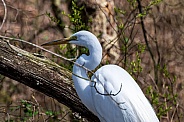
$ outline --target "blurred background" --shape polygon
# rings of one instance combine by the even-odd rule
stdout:
[[[184,82],[184,11],[184,0],[143,0],[145,1],[134,0],[61,0],[5,0],[7,14],[4,7],[3,0],[0,3],[0,25],[2,25],[0,32],[1,35],[25,40],[35,44],[40,45],[46,42],[57,39],[70,36],[71,34],[80,30],[89,30],[97,36],[103,48],[103,58],[101,66],[108,64],[116,64],[127,70],[134,78],[152,104],[161,122],[180,122],[184,121],[184,92],[183,88]],[[59,103],[55,100],[16,81],[12,80],[0,74],[0,122],[34,121],[43,122],[41,121],[58,122],[70,122],[88,121],[82,118],[76,113],[65,106]],[[9,42],[24,50],[34,53],[38,53],[44,55],[65,68],[71,70],[73,64],[62,59],[57,58],[30,45],[18,42]],[[73,58],[82,53],[89,53],[85,48],[78,48],[72,45],[60,45],[62,46],[46,47],[51,50],[68,58]],[[5,21],[3,24],[3,18]]]

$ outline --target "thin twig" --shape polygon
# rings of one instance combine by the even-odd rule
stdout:
[[[33,46],[38,48],[44,51],[56,56],[63,59],[71,62],[75,64],[80,66],[81,65],[76,63],[72,60],[76,60],[74,59],[69,59],[62,56],[51,51],[44,48],[40,46],[27,41],[20,39],[9,37],[4,36],[0,35],[0,38],[5,39],[13,40],[21,42],[26,43]]]
[[[2,23],[0,27],[0,31],[1,30],[6,20],[7,14],[7,9],[6,4],[4,0],[2,0],[2,2],[4,6],[4,17]]]
[[[173,122],[174,118],[175,115],[178,109],[179,104],[176,104],[176,107],[171,117],[171,122]]]
[[[33,46],[38,48],[53,55],[65,60],[70,62],[84,69],[88,72],[92,73],[95,77],[96,78],[99,80],[95,75],[94,72],[93,72],[89,69],[78,63],[73,61],[74,60],[75,60],[75,58],[73,59],[69,59],[58,54],[44,48],[40,46],[27,41],[20,39],[9,37],[4,36],[0,35],[0,38],[5,39],[13,40],[21,42],[26,43]],[[9,45],[10,47],[12,46],[10,45]]]
[[[118,95],[121,91],[122,87],[122,82],[120,88],[120,89],[117,93],[113,94],[111,90],[111,92],[106,94],[102,93],[100,93],[96,87],[96,83],[98,82],[94,82],[94,87],[98,94],[102,95],[107,96],[111,95],[114,96]],[[105,91],[107,92],[106,89]]]
[[[125,110],[127,110],[123,108],[119,105],[126,103],[124,102],[119,102],[119,103],[115,100],[114,100],[112,96],[116,96],[117,95],[121,92],[122,88],[122,82],[120,88],[120,89],[117,93],[113,94],[112,95],[112,90],[109,94],[106,89],[104,87],[105,92],[107,92],[107,94],[101,93],[100,93],[96,87],[96,83],[98,82],[94,82],[94,86],[93,86],[98,94],[106,96],[110,96],[110,97],[112,100],[113,101],[117,104],[120,109]],[[102,83],[100,81],[99,79],[99,81],[101,84],[102,86]]]

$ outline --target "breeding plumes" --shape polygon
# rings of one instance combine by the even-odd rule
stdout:
[[[103,66],[94,73],[91,79],[87,75],[88,70],[93,70],[100,64],[102,57],[102,48],[98,40],[95,35],[90,32],[86,31],[79,31],[68,38],[56,40],[43,44],[43,46],[55,45],[58,44],[69,43],[74,44],[79,46],[83,46],[89,49],[89,55],[83,54],[77,59],[73,67],[73,74],[72,76],[75,88],[79,97],[85,106],[99,118],[101,122],[159,122],[159,121],[151,105],[134,79],[130,76],[128,72],[116,65],[107,65]]]

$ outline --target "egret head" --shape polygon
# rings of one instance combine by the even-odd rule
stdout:
[[[89,49],[89,50],[93,48],[97,49],[101,48],[101,46],[96,36],[90,32],[88,31],[83,31],[85,30],[77,32],[68,38],[66,38],[60,39],[45,43],[46,44],[42,44],[42,46],[49,46],[53,45],[64,44],[68,43],[73,44],[80,46],[83,46]]]
[[[71,36],[69,38],[65,38],[48,42],[44,44],[42,44],[42,46],[46,46],[62,44],[71,43],[69,44],[74,44],[76,45],[85,47],[89,49],[90,55],[86,57],[86,56],[83,55],[83,59],[84,57],[86,61],[85,64],[88,68],[89,65],[90,69],[94,69],[101,61],[102,55],[102,48],[96,36],[90,32],[88,31],[83,31],[85,30],[81,31],[75,33]]]

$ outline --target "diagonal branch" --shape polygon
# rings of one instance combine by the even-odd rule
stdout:
[[[66,70],[48,59],[42,58],[37,57],[25,51],[11,45],[11,48],[9,45],[5,40],[0,39],[0,74],[1,74],[15,80],[28,86],[58,100],[60,103],[64,104],[70,108],[75,112],[79,113],[84,117],[91,121],[99,121],[97,117],[92,114],[81,102],[77,95],[75,90],[72,84],[71,77],[71,73]]]
[[[142,29],[143,35],[146,45],[146,46],[148,50],[154,65],[154,74],[155,82],[158,83],[158,65],[155,60],[154,55],[149,44],[147,36],[147,31],[146,31],[144,23],[143,18],[144,17],[140,16],[141,23],[141,27]],[[137,0],[139,12],[140,14],[144,13],[142,12],[142,8],[141,1],[139,0]]]

